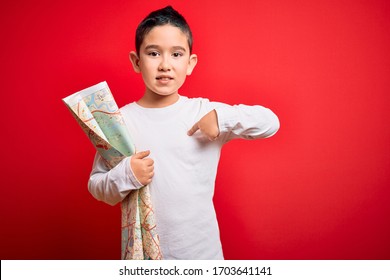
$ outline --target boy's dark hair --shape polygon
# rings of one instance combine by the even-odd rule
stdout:
[[[173,26],[177,27],[186,35],[189,46],[190,53],[192,53],[192,46],[193,42],[192,33],[188,24],[183,16],[170,6],[151,12],[137,27],[135,41],[136,45],[136,51],[139,55],[140,47],[145,37],[154,27],[169,24]]]

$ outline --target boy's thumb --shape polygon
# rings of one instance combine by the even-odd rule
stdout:
[[[150,150],[145,150],[147,151],[142,151],[137,153],[132,156],[137,159],[142,159],[146,157],[150,154]]]

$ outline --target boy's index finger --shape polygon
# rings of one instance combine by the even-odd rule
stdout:
[[[199,128],[198,123],[199,122],[195,123],[191,129],[186,133],[190,136],[192,136]]]

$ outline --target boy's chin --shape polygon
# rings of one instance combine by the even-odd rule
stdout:
[[[161,98],[167,98],[172,97],[178,94],[178,91],[171,92],[157,91],[153,91],[153,94]]]

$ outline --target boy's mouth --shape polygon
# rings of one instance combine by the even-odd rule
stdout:
[[[157,80],[166,81],[171,80],[174,78],[170,76],[160,75],[162,76],[157,76],[156,78]]]

